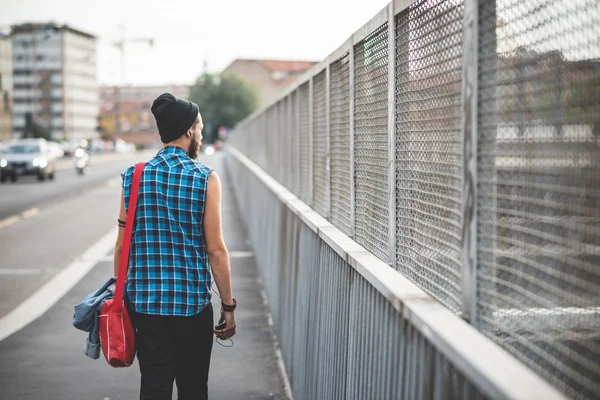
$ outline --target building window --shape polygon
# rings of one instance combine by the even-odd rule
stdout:
[[[8,91],[4,91],[3,94],[4,112],[10,113],[11,109],[10,104],[10,100],[9,96]]]
[[[271,75],[273,80],[278,81],[286,79],[289,75],[287,71],[273,71]]]

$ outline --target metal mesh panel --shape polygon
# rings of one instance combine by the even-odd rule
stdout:
[[[460,120],[462,49],[462,26],[463,10],[462,1],[434,2],[422,0],[397,15],[396,24],[396,208],[396,268],[454,312],[461,310],[461,244],[461,155]]]
[[[579,399],[599,398],[600,386],[600,64],[600,9],[596,0],[526,1],[498,0],[480,3],[479,89],[478,248],[478,325],[492,338],[570,396]]]
[[[327,112],[328,114],[326,99],[326,71],[324,70],[313,78],[313,171],[314,193],[314,208],[318,213],[327,218],[328,216],[328,199],[329,185],[327,177]]]
[[[267,145],[266,147],[267,151],[266,155],[267,161],[267,172],[272,176],[276,177],[278,164],[278,141],[277,132],[278,128],[277,113],[276,105],[272,105],[267,111]]]
[[[389,262],[389,238],[388,226],[389,222],[388,201],[388,90],[388,28],[387,22],[354,47],[355,57],[355,105],[354,109],[355,203],[356,241],[384,261]]]
[[[279,173],[278,177],[281,184],[289,188],[288,176],[290,160],[289,145],[289,135],[287,123],[287,113],[288,115],[287,102],[287,97],[277,102],[278,118],[278,133],[277,131],[280,146],[279,153],[279,163],[278,167]]]
[[[263,125],[264,133],[262,137],[263,145],[263,149],[262,153],[264,165],[264,170],[268,172],[270,171],[269,158],[271,152],[270,129],[271,131],[270,116],[270,109],[268,109],[264,112]]]
[[[267,162],[267,157],[266,159],[268,148],[267,146],[268,142],[268,135],[267,112],[265,112],[256,119],[258,123],[256,129],[256,143],[255,147],[257,151],[256,156],[257,162],[260,167],[266,171],[268,169]]]
[[[272,133],[271,139],[274,145],[273,162],[271,170],[271,175],[276,179],[281,182],[281,178],[280,178],[282,171],[283,146],[280,120],[280,107],[281,101],[277,103],[272,107],[273,113],[272,122],[274,129]]]
[[[290,148],[291,153],[290,156],[291,165],[290,172],[290,179],[289,186],[292,192],[297,196],[299,195],[299,178],[300,158],[299,145],[298,118],[298,90],[295,90],[290,97],[290,122],[289,120]]]
[[[348,236],[352,235],[351,222],[351,177],[350,130],[350,66],[349,61],[350,57],[348,54],[331,64],[330,71],[330,150],[331,158],[330,162],[331,186],[331,193],[330,218],[332,223]]]
[[[312,204],[310,189],[310,152],[309,123],[310,125],[309,116],[309,84],[308,82],[301,85],[298,90],[299,111],[299,130],[300,152],[300,199],[309,205]]]

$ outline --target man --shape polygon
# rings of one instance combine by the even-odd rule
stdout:
[[[127,288],[127,298],[133,324],[136,329],[136,345],[141,374],[140,399],[171,399],[174,379],[177,384],[179,399],[207,399],[207,384],[214,332],[221,339],[227,339],[235,334],[235,301],[232,296],[229,256],[223,239],[221,217],[221,184],[218,174],[196,160],[201,146],[203,123],[196,104],[166,93],[155,99],[151,108],[164,146],[145,166],[142,175],[132,237]],[[119,220],[119,231],[114,257],[114,272],[117,277],[134,167],[130,167],[123,175],[123,187]],[[222,300],[220,322],[226,322],[223,329],[213,330],[213,312],[211,304],[211,279],[209,264]]]

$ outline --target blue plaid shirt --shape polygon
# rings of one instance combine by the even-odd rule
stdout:
[[[192,160],[182,148],[170,146],[160,150],[157,155],[146,164],[141,179],[131,247],[127,288],[127,297],[131,307],[138,313],[149,314],[187,316],[199,313],[211,300],[211,277],[204,237],[203,222],[208,178],[212,170],[199,162]],[[135,165],[122,174],[125,204],[127,210]]]

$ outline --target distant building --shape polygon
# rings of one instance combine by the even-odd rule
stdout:
[[[98,90],[96,78],[96,38],[92,35],[72,28],[66,25],[59,25],[52,23],[26,23],[12,27],[14,97],[13,131],[16,138],[30,134],[32,128],[47,132],[52,139],[59,140],[64,138],[68,140],[97,137]]]
[[[159,85],[155,86],[101,86],[100,91],[100,101],[99,124],[102,132],[109,136],[113,136],[133,143],[144,145],[160,141],[154,119],[151,113],[151,106],[154,99],[163,93],[168,92],[177,97],[185,98],[189,97],[190,86],[184,85]]]
[[[258,90],[260,108],[277,99],[294,80],[300,75],[314,66],[317,62],[307,61],[271,60],[249,59],[236,59],[227,67],[223,70],[221,74],[234,74],[244,78]]]
[[[4,141],[12,137],[12,112],[13,106],[12,102],[13,94],[12,45],[12,39],[8,36],[0,35],[0,141]]]

